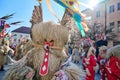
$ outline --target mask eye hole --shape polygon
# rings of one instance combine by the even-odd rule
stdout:
[[[54,40],[50,40],[50,46],[54,46]]]
[[[50,42],[54,42],[54,40],[50,40]]]
[[[44,42],[47,42],[47,39],[44,39]]]

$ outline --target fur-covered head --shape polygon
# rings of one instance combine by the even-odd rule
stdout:
[[[87,57],[91,54],[94,54],[94,56],[96,51],[94,47],[88,44],[84,43],[83,48],[86,54],[85,53],[85,57]]]
[[[59,79],[63,78],[61,79],[64,80],[78,80],[83,77],[85,77],[85,72],[78,66],[71,62],[68,63],[61,69],[54,74],[56,77],[54,77],[50,80],[56,80],[56,78]]]
[[[31,31],[32,39],[35,44],[44,45],[45,41],[45,40],[49,41],[53,40],[54,42],[54,46],[62,48],[66,45],[65,44],[68,40],[69,33],[68,28],[62,26],[54,23],[52,22],[40,22],[42,23],[35,24],[33,25]]]
[[[1,38],[0,41],[0,53],[4,54],[2,53],[7,54],[8,52],[11,48],[9,46],[9,40],[5,39],[6,38]]]
[[[119,45],[112,47],[107,50],[107,56],[108,60],[111,56],[115,56],[119,58],[120,60],[120,45]]]
[[[107,46],[101,46],[99,49],[99,54],[102,58],[106,58],[107,50]]]
[[[78,80],[82,77],[85,76],[85,72],[79,67],[78,66],[71,62],[69,62],[67,67],[66,65],[63,69],[67,74],[67,76],[70,78],[71,75],[71,79],[69,80]]]
[[[88,58],[91,54],[94,54],[94,56],[96,51],[94,47],[90,47],[87,54]]]
[[[4,45],[9,46],[9,40],[5,39],[6,38],[1,38],[0,41],[0,45]]]
[[[31,41],[27,41],[29,42],[23,43],[24,42],[17,44],[15,51],[16,49],[15,55],[16,53],[15,57],[19,59],[26,55],[28,51],[32,49],[33,47],[33,42]]]

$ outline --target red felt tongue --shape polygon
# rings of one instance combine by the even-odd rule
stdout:
[[[39,74],[42,76],[43,76],[47,75],[48,71],[48,66],[49,54],[47,51],[44,55],[44,59],[41,67],[40,68]]]
[[[72,5],[75,3],[73,1],[69,1],[69,4]]]

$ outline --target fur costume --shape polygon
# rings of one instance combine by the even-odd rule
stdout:
[[[84,77],[85,77],[85,73],[80,67],[70,61],[72,61],[72,55],[71,55],[66,62],[64,62],[61,66],[60,70],[55,73],[53,78],[51,79],[54,80],[78,80]]]
[[[68,56],[66,54],[64,50],[65,43],[67,42],[69,33],[67,28],[65,27],[60,26],[62,25],[55,24],[51,22],[42,22],[44,23],[39,23],[32,26],[31,32],[32,38],[34,44],[34,48],[30,49],[27,53],[23,53],[26,54],[23,58],[13,64],[7,72],[7,73],[4,79],[7,80],[24,80],[22,79],[27,80],[51,80],[54,75],[55,72],[58,71],[61,64],[63,62],[67,59]],[[48,72],[45,76],[41,76],[39,73],[40,68],[42,65],[42,64],[44,57],[46,47],[44,46],[45,44],[45,40],[49,41],[54,40],[54,45],[49,47],[49,63]],[[29,79],[26,77],[25,76],[29,75],[30,73]],[[79,72],[78,74],[83,74]],[[77,72],[76,74],[76,75],[73,76],[77,76]],[[76,70],[77,71],[77,67]],[[16,73],[17,71],[17,75]]]
[[[106,80],[106,75],[105,66],[106,60],[107,48],[106,46],[102,46],[99,48],[99,52],[100,52],[98,56],[98,60],[100,67],[101,74],[102,78],[102,80]]]
[[[12,53],[14,53],[14,51],[9,47],[9,41],[2,38],[0,39],[0,66],[3,65],[7,64],[8,61],[8,53],[11,50]],[[13,55],[13,54],[12,55]]]
[[[24,55],[25,57],[25,55],[28,51],[34,47],[33,42],[31,41],[26,42],[28,43],[20,43],[16,46],[15,53],[15,58],[18,60],[22,58]]]
[[[97,64],[97,60],[95,56],[95,48],[94,47],[90,47],[90,49],[89,47],[87,51],[86,49],[86,56],[83,60],[83,63],[85,67],[86,73],[86,80],[94,80],[95,75],[95,71],[98,67]]]
[[[99,50],[99,55],[103,58],[105,58],[106,54],[107,53],[104,54],[103,54],[105,50],[107,52],[107,47],[105,46],[101,46]]]
[[[118,45],[113,47],[109,49],[108,49],[107,53],[107,57],[108,61],[106,63],[106,69],[108,80],[119,80],[120,78],[120,45]]]
[[[120,59],[120,45],[115,45],[117,46],[111,47],[109,50],[108,48],[107,55],[108,60],[112,55],[115,56]]]

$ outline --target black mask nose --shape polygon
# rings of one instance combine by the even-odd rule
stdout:
[[[46,45],[46,49],[49,49],[48,45],[47,47]]]
[[[44,48],[45,50],[49,50],[49,46],[47,45],[45,45]]]

